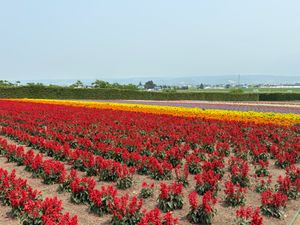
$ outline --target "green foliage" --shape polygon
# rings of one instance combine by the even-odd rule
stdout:
[[[71,202],[78,204],[85,204],[90,202],[89,197],[88,189],[84,189],[84,190],[74,193],[76,192],[71,192]]]
[[[153,89],[157,86],[156,85],[151,79],[150,81],[148,81],[144,84],[144,88],[147,89]]]
[[[171,180],[173,176],[172,177],[172,172],[169,170],[163,170],[163,173],[159,172],[161,171],[155,170],[151,173],[151,178],[157,180]]]
[[[142,91],[136,90],[136,85],[123,85],[111,84],[109,88],[76,88],[81,86],[81,84],[75,84],[71,87],[47,86],[37,83],[30,83],[25,86],[16,87],[12,84],[4,85],[0,80],[0,98],[22,98],[67,99],[124,99],[147,100],[197,100],[220,101],[293,101],[300,100],[300,93],[231,93],[209,92],[177,92],[172,90],[168,91],[156,92]]]
[[[181,195],[170,194],[169,198],[165,199],[158,198],[158,208],[162,210],[164,212],[172,211],[177,209],[181,209],[183,206],[183,199]]]
[[[101,168],[99,176],[100,175],[99,181],[113,182],[117,181],[118,177],[117,172],[115,171],[110,171],[107,169],[102,169]],[[123,185],[124,181],[122,181],[120,185],[119,183],[119,187],[121,185]]]
[[[300,100],[300,93],[260,93],[259,96],[259,100],[262,101],[293,101]]]
[[[139,212],[138,212],[133,215],[127,215],[121,218],[120,218],[117,216],[113,216],[110,222],[111,225],[137,225],[141,218],[143,214]]]
[[[84,84],[81,82],[83,81],[77,80],[74,84],[70,85],[70,88],[84,88]]]
[[[275,207],[271,205],[262,205],[260,208],[262,213],[265,215],[274,217],[279,219],[283,217],[284,215],[284,207],[280,206],[279,207]]]
[[[134,90],[122,89],[100,88],[81,88],[59,87],[55,87],[41,86],[35,85],[33,86],[9,87],[4,87],[0,88],[0,98],[26,98],[49,99],[117,99],[150,100],[197,100],[220,101],[258,101],[259,97],[259,94],[235,94],[215,92],[186,92],[182,93],[178,92],[154,92]]]
[[[152,188],[148,187],[144,188],[142,188],[139,194],[139,197],[145,199],[146,199],[153,196],[154,192],[154,190]]]
[[[200,173],[201,171],[201,164],[199,163],[190,163],[188,166],[189,173],[194,174],[194,175]]]
[[[196,184],[195,189],[195,190],[199,195],[203,195],[208,191],[213,189],[213,188],[209,183],[205,182],[204,184],[200,185],[201,184]],[[216,184],[216,188],[213,192],[214,196],[217,194],[218,190],[219,190],[217,185]]]
[[[269,175],[269,171],[265,168],[258,168],[255,170],[255,174],[259,177],[264,177]]]
[[[0,85],[1,89],[3,87],[12,87],[15,85],[6,80],[0,80]]]
[[[250,181],[248,177],[246,177],[248,176],[244,177],[240,174],[231,174],[231,180],[234,184],[238,184],[242,187],[248,187],[250,185]]]
[[[235,89],[231,89],[229,92],[229,93],[234,94],[240,94],[244,93],[243,89],[239,88]]]
[[[138,90],[138,87],[136,85],[130,84],[124,84],[124,85],[117,83],[109,84],[111,83],[101,80],[96,80],[96,81],[92,83],[93,88],[102,88],[115,89],[119,89],[134,90]]]
[[[53,184],[58,183],[60,178],[60,174],[58,173],[52,173],[50,174],[42,173],[42,175],[41,175],[43,179],[44,184]]]
[[[204,209],[200,208],[197,210],[193,210],[188,213],[187,217],[190,222],[190,223],[197,224],[203,224],[207,225],[212,224],[212,219],[216,213],[214,210],[211,214],[207,214]]]
[[[127,189],[131,187],[133,183],[132,177],[130,176],[125,176],[127,177],[119,178],[117,181],[116,185],[118,189]]]
[[[162,92],[171,93],[175,93],[178,91],[176,89],[172,88],[165,88],[167,89],[162,89]]]
[[[42,83],[27,83],[26,86],[31,87],[44,87],[46,86]]]
[[[100,80],[96,80],[96,81],[92,83],[92,86],[95,88],[108,88],[110,84],[109,83],[109,82],[104,81]]]

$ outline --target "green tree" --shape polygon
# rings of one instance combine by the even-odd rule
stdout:
[[[138,90],[138,87],[136,85],[132,84],[123,85],[125,86],[125,89],[134,90]]]
[[[20,81],[16,81],[16,85],[15,83],[16,86],[20,86],[21,82]]]
[[[150,81],[148,81],[144,84],[144,88],[147,89],[153,89],[157,86],[156,85],[151,79]]]
[[[75,88],[83,88],[84,86],[83,82],[79,80],[78,80],[73,84],[68,87]]]
[[[30,82],[26,84],[26,86],[31,87],[42,87],[46,86],[42,83],[38,83]]]
[[[111,83],[111,88],[120,89],[124,89],[124,85],[122,85],[118,83],[113,83],[112,85]]]
[[[15,86],[13,84],[6,80],[0,80],[0,87],[10,87]]]
[[[92,85],[94,88],[107,88],[111,87],[110,83],[102,80],[97,80],[93,82]]]

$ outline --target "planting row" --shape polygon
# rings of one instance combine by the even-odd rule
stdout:
[[[195,186],[189,189],[190,210],[186,214],[189,221],[194,223],[211,222],[215,212],[214,206],[217,198],[229,206],[239,206],[247,203],[245,196],[247,192],[254,190],[261,193],[261,213],[277,217],[282,217],[288,199],[298,199],[300,187],[300,170],[295,166],[299,161],[300,140],[298,135],[299,127],[285,127],[273,125],[259,125],[252,123],[187,118],[119,111],[82,108],[76,107],[17,102],[13,105],[4,103],[0,111],[1,133],[21,143],[35,148],[53,158],[60,161],[66,161],[75,169],[85,171],[87,176],[98,176],[99,180],[116,182],[116,186],[121,189],[129,188],[132,184],[135,173],[146,175],[157,180],[166,180],[175,178],[176,182],[161,183],[160,193],[158,197],[158,208],[150,212],[144,212],[141,207],[137,213],[142,215],[132,224],[143,221],[147,215],[155,217],[160,210],[166,212],[182,208],[184,204],[182,190],[195,182]],[[41,165],[40,176],[46,181],[45,169],[49,171],[61,171],[49,176],[62,185],[61,190],[71,191],[71,195],[74,202],[82,202],[73,196],[71,184],[74,180],[70,174],[64,173],[64,164],[53,160],[40,160],[40,154],[29,157],[28,165]],[[273,185],[269,176],[270,172],[270,162],[275,162],[276,167],[285,169],[285,176],[278,177],[277,184]],[[258,211],[242,208],[238,215],[248,215],[253,219],[260,218]],[[145,184],[138,196],[143,199],[152,194],[153,190],[151,185]],[[21,154],[14,150],[5,152],[9,160],[14,161],[19,160],[25,164],[26,159],[16,158]],[[83,202],[91,206],[91,194],[88,187]],[[106,210],[113,214],[113,203],[109,203]],[[90,178],[77,178],[81,184],[83,179],[88,179],[91,183],[96,182]],[[219,194],[222,186],[225,197],[220,199]],[[139,202],[137,196],[127,197],[129,202],[134,197]],[[253,177],[258,183],[253,184]],[[199,204],[197,198],[203,199]]]
[[[39,141],[50,140],[47,144],[54,148],[70,147],[88,151],[106,158],[126,157],[130,159],[142,156],[144,161],[154,161],[148,156],[156,158],[160,162],[164,161],[174,167],[182,163],[183,159],[190,156],[189,149],[203,154],[212,153],[216,147],[230,149],[246,157],[250,154],[266,155],[270,158],[276,158],[278,165],[283,167],[296,163],[299,159],[299,137],[297,137],[297,127],[289,128],[272,125],[260,126],[253,124],[234,122],[211,121],[193,119],[118,111],[87,109],[75,107],[26,103],[17,103],[13,105],[3,105],[3,111],[1,111],[0,120],[1,125],[21,130],[32,136],[32,141]]]
[[[144,183],[139,198],[135,197],[130,198],[127,194],[120,197],[117,196],[117,190],[110,186],[106,187],[102,186],[100,190],[95,189],[96,182],[91,178],[82,178],[78,177],[75,170],[72,170],[68,176],[63,168],[63,165],[56,161],[52,160],[43,161],[41,154],[35,155],[31,149],[25,153],[23,147],[10,144],[4,139],[0,138],[0,146],[1,154],[6,155],[8,162],[16,162],[19,166],[24,164],[26,170],[31,171],[35,177],[42,177],[45,184],[56,183],[60,183],[59,191],[66,191],[71,192],[71,201],[77,204],[88,204],[92,212],[100,216],[107,214],[112,214],[111,224],[136,224],[143,225],[155,223],[167,225],[178,224],[178,219],[172,217],[172,215],[169,211],[182,208],[183,201],[182,198],[182,192],[183,184],[178,183],[174,183],[170,185],[161,184],[160,193],[158,201],[158,208],[148,211],[141,211],[143,203],[141,199],[150,197],[153,193],[153,184],[151,185]],[[187,216],[188,220],[193,223],[211,223],[215,212],[213,207],[216,202],[214,195],[211,191],[206,191],[203,195],[201,204],[198,201],[197,192],[190,193],[189,198],[191,209]],[[236,225],[247,221],[251,221],[255,224],[262,224],[262,218],[259,213],[259,208],[253,211],[252,208],[242,208],[237,211],[237,215],[234,221]],[[21,215],[20,209],[28,207],[19,203],[14,205],[13,209],[14,215]],[[57,220],[60,224],[64,224],[69,215],[65,215],[64,217]],[[23,224],[31,224],[23,221],[29,221],[28,216],[22,214],[22,220]],[[39,158],[39,165],[30,163],[30,158],[34,159]],[[33,224],[42,224],[39,218],[34,218]],[[77,223],[75,217],[68,224],[73,224]],[[167,213],[163,217],[159,209]],[[61,175],[55,168],[60,168]],[[61,201],[58,206],[61,208]],[[44,223],[48,225],[53,223]]]
[[[16,162],[18,166],[25,165],[25,170],[32,172],[33,177],[41,177],[45,184],[59,183],[59,192],[67,191],[72,193],[70,199],[74,204],[88,204],[92,212],[100,216],[107,214],[113,214],[111,224],[137,224],[142,225],[154,222],[167,225],[177,224],[177,219],[172,217],[172,213],[167,213],[163,216],[157,208],[148,212],[141,210],[143,203],[142,198],[133,197],[131,198],[126,194],[120,197],[117,196],[117,190],[110,186],[106,187],[102,186],[100,190],[95,189],[96,183],[95,179],[84,177],[82,178],[77,176],[76,170],[72,170],[68,175],[62,163],[54,160],[43,160],[42,154],[36,154],[31,150],[25,151],[23,147],[10,144],[4,139],[0,137],[0,154],[6,156],[8,162]],[[61,202],[57,198],[51,199],[47,199],[43,202],[34,203],[32,202],[26,203],[26,201],[38,200],[39,196],[37,191],[32,191],[32,188],[26,186],[26,180],[18,180],[20,183],[5,184],[5,181],[1,180],[2,187],[0,187],[1,192],[0,194],[4,196],[1,202],[5,205],[8,204],[12,205],[12,211],[14,216],[20,216],[22,224],[45,224],[50,225],[57,221],[59,225],[67,224],[72,225],[77,224],[76,216],[70,220],[68,214],[55,218],[51,218],[51,215],[42,215],[43,219],[37,216],[32,217],[32,213],[38,213],[38,206],[43,212],[43,205],[52,201],[49,207],[53,207],[53,203],[58,205],[56,210],[61,209]],[[15,184],[21,184],[25,184],[20,186],[20,191],[16,190],[12,193],[10,192],[6,193],[5,188],[8,190],[16,188]],[[145,198],[147,197],[144,193],[149,191],[147,185],[140,194]],[[24,187],[29,190],[28,195],[23,192]],[[24,209],[33,210],[31,212],[22,213]],[[0,177],[6,178],[2,174],[0,169]],[[8,198],[14,196],[21,199]],[[15,171],[10,177],[14,178]],[[3,185],[8,185],[7,188]],[[17,194],[22,192],[22,195]]]
[[[12,216],[19,218],[22,224],[27,225],[32,224],[43,225],[41,224],[50,225],[77,225],[77,216],[70,217],[69,213],[63,214],[62,211],[62,202],[57,198],[47,198],[43,200],[41,195],[39,191],[33,190],[31,186],[28,185],[26,180],[16,177],[15,170],[10,174],[4,169],[0,167],[0,196],[2,204],[11,206],[12,210],[11,212]]]
[[[194,101],[159,101],[129,100],[101,100],[101,102],[112,102],[116,103],[137,104],[155,105],[160,106],[170,106],[183,107],[194,108],[209,109],[232,110],[243,111],[248,112],[246,111],[264,112],[285,113],[289,113],[300,114],[300,105],[295,102],[216,102]]]
[[[17,99],[13,100],[9,100],[14,103],[17,102],[39,103],[44,104],[53,104],[71,106],[76,106],[92,108],[103,109],[110,109],[122,111],[127,111],[158,114],[163,114],[176,116],[191,117],[198,117],[198,118],[230,120],[249,122],[254,122],[260,124],[276,124],[280,125],[289,126],[300,123],[300,116],[292,112],[288,114],[276,113],[272,113],[272,110],[263,113],[259,112],[253,112],[253,110],[242,112],[241,111],[214,109],[206,109],[198,108],[195,104],[193,108],[185,107],[170,106],[164,105],[164,106],[144,104],[134,104],[132,101],[131,104],[110,102],[99,102],[81,101],[59,100],[33,99]]]

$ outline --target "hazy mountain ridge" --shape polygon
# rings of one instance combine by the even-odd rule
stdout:
[[[97,79],[107,81],[111,83],[116,82],[122,84],[126,84],[130,83],[137,84],[140,82],[144,83],[149,80],[153,80],[155,84],[162,85],[164,84],[169,85],[195,85],[203,83],[204,84],[216,85],[219,84],[237,84],[238,82],[241,84],[289,84],[300,83],[300,76],[285,76],[263,75],[240,75],[240,79],[237,75],[221,75],[219,76],[198,76],[176,77],[172,78],[154,77],[143,77],[121,78],[114,78],[112,79],[99,77],[91,79],[79,79],[86,84],[90,84]],[[77,79],[50,79],[30,80],[23,80],[19,80],[22,82],[20,83],[38,82],[46,84],[67,85],[74,83]],[[15,82],[15,80],[11,80],[11,82]]]

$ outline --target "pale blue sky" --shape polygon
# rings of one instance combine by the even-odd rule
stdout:
[[[34,0],[0,0],[0,79],[53,79],[62,78],[66,79],[132,77],[152,76],[173,77],[204,75],[249,74],[300,75],[300,0],[161,0],[84,0],[80,1],[72,0],[54,0],[48,1]]]

